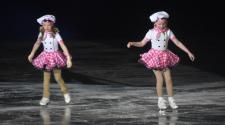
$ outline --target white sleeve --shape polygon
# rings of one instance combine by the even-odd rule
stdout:
[[[170,29],[168,32],[168,35],[171,40],[172,39],[176,38],[174,34]]]
[[[152,39],[153,34],[152,30],[150,30],[146,33],[145,38],[150,39]]]
[[[57,41],[58,42],[62,42],[63,40],[59,33],[56,33],[55,38]]]

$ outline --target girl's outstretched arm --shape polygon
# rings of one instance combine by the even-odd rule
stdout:
[[[144,39],[138,42],[128,42],[127,47],[130,48],[132,46],[138,47],[142,47],[146,45],[149,40],[149,39],[145,37]]]
[[[71,60],[72,58],[66,46],[62,40],[60,43],[59,41],[59,44],[62,49],[64,54],[66,55],[67,59],[67,66],[69,69],[72,65],[72,61]]]
[[[172,38],[174,39],[171,39],[175,45],[185,52],[186,53],[187,53],[191,61],[194,61],[195,59],[194,55],[186,48],[188,47],[184,47],[186,46],[176,38]]]
[[[40,39],[38,39],[35,43],[33,47],[31,52],[28,57],[29,62],[32,62],[32,60],[35,54],[39,47],[41,43]]]

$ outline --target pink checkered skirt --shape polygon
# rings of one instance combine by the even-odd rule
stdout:
[[[175,65],[179,63],[180,60],[179,57],[170,51],[169,50],[165,50],[161,51],[163,50],[150,49],[147,53],[140,54],[141,58],[140,57],[139,62],[145,65],[148,69],[161,70],[168,68],[174,67]]]
[[[60,69],[65,67],[66,65],[66,56],[60,51],[50,52],[46,52],[44,51],[42,52],[34,59],[32,63],[37,69],[50,71],[54,69]]]

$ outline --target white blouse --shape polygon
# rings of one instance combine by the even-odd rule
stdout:
[[[158,31],[154,29],[151,29],[146,33],[145,38],[146,38],[150,40],[151,40],[151,45],[153,49],[160,50],[166,50],[168,46],[168,42],[170,38],[171,39],[175,38],[175,36],[171,30],[169,29],[163,33],[160,33],[159,37],[157,37]]]
[[[45,32],[42,40],[41,41],[43,45],[44,49],[44,51],[49,52],[53,52],[58,51],[58,43],[63,42],[63,41],[59,33],[56,33],[54,38],[52,35],[52,32]],[[41,36],[41,33],[39,33],[38,38],[42,37]]]

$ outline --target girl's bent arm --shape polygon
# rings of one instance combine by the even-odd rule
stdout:
[[[69,52],[65,44],[63,43],[65,42],[59,42],[60,46],[62,49],[67,58],[67,59],[71,59],[70,53]]]
[[[176,38],[173,38],[172,40],[174,44],[186,53],[188,54],[189,58],[193,61],[194,61],[194,57],[195,58],[193,54],[189,51],[185,45]]]
[[[33,58],[35,53],[39,47],[41,43],[40,39],[38,39],[35,43],[33,47],[31,52],[28,57],[29,63],[30,61],[31,63]]]
[[[42,42],[38,39],[35,43],[30,54],[30,55],[34,55],[36,51],[37,51],[41,43]]]
[[[132,46],[138,47],[142,47],[146,45],[149,40],[150,39],[145,38],[139,42],[128,42],[127,47],[130,48]]]

